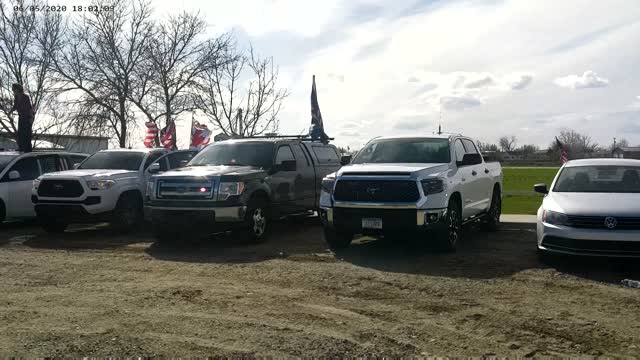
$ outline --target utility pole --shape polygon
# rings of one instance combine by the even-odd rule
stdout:
[[[438,125],[438,134],[441,135],[442,133],[441,129],[442,113],[442,106],[440,106],[439,122]]]
[[[243,136],[242,121],[242,108],[238,108],[237,115],[237,122],[238,134],[241,138],[245,136]]]

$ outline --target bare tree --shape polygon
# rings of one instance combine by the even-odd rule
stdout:
[[[499,139],[499,145],[500,147],[503,152],[510,152],[514,150],[516,146],[517,140],[515,136],[511,136],[511,137],[504,136]]]
[[[219,66],[223,58],[222,54],[228,43],[228,36],[224,35],[214,39],[201,40],[201,36],[206,32],[206,21],[198,14],[185,13],[171,16],[164,22],[159,23],[154,30],[154,34],[150,39],[145,56],[142,60],[144,65],[138,68],[133,89],[130,95],[130,99],[146,117],[148,121],[157,122],[162,118],[166,119],[165,123],[184,112],[193,111],[195,107],[193,94],[197,78],[210,67]]]
[[[562,130],[558,138],[561,142],[561,143],[567,147],[574,158],[587,154],[593,153],[599,149],[599,145],[588,135],[579,133],[573,130]]]
[[[109,129],[117,137],[119,147],[126,147],[129,125],[135,122],[135,117],[130,100],[133,89],[137,81],[136,76],[146,54],[153,28],[150,20],[151,6],[143,0],[132,2],[125,0],[112,0],[100,6],[113,6],[113,11],[89,12],[83,14],[80,20],[74,24],[68,36],[59,42],[53,57],[53,67],[57,76],[57,83],[61,85],[60,93],[66,95],[72,105],[80,105],[85,109],[79,112],[84,114],[97,113],[97,116],[86,117],[92,127]]]
[[[277,86],[278,71],[273,62],[273,58],[259,58],[251,46],[248,55],[239,54],[235,46],[230,46],[226,54],[226,61],[219,66],[209,67],[200,78],[199,94],[196,98],[198,108],[205,113],[212,123],[226,135],[234,137],[247,137],[277,131],[279,125],[277,117],[281,109],[282,102],[289,94],[287,90]],[[248,76],[248,82],[246,86],[242,86],[241,81]]]
[[[616,149],[614,148],[618,148],[629,147],[629,144],[627,140],[623,138],[619,138],[621,139],[615,139],[615,141],[610,145],[609,150],[612,151]]]
[[[13,101],[13,95],[11,89],[12,83],[20,83],[31,98],[35,114],[33,130],[35,141],[40,133],[65,131],[69,118],[53,112],[57,109],[57,100],[53,85],[51,66],[51,50],[58,43],[63,31],[63,19],[60,13],[51,12],[47,13],[31,11],[15,11],[14,7],[21,7],[26,9],[30,6],[44,6],[43,2],[37,1],[26,4],[24,0],[9,1],[0,1],[0,84],[0,129],[12,135],[15,139],[17,135],[17,122],[14,114],[9,114]]]

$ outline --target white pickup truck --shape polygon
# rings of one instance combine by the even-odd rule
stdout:
[[[461,135],[440,135],[420,137],[386,137],[376,138],[367,143],[348,165],[323,179],[320,203],[320,214],[324,229],[325,238],[332,249],[339,249],[349,246],[355,234],[378,236],[423,234],[423,242],[435,242],[439,249],[448,252],[454,252],[462,236],[462,225],[468,222],[481,221],[488,230],[495,230],[499,224],[501,210],[502,188],[502,172],[500,164],[485,162],[474,141]]]
[[[165,149],[115,149],[99,151],[88,158],[73,170],[49,173],[42,175],[33,181],[32,200],[40,224],[47,232],[63,232],[70,223],[81,223],[110,222],[118,228],[124,230],[132,230],[143,218],[143,202],[147,182],[152,174],[184,166],[198,152],[190,150],[171,152]]]

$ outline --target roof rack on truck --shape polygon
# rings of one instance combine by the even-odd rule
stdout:
[[[295,139],[297,139],[307,141],[313,141],[322,142],[322,140],[320,139],[314,139],[311,137],[307,135],[261,135],[257,136],[252,136],[241,138],[238,139],[244,139],[263,138],[267,139],[272,138]],[[334,138],[328,138],[325,140],[334,140]]]

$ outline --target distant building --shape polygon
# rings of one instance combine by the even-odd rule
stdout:
[[[639,159],[640,159],[640,147],[616,147],[612,152],[614,158]]]
[[[109,137],[89,136],[62,135],[52,134],[36,134],[34,141],[34,151],[56,150],[81,153],[91,154],[100,150],[108,149]],[[12,134],[6,133],[0,133],[0,149],[9,150],[17,150],[17,144],[13,138]]]

